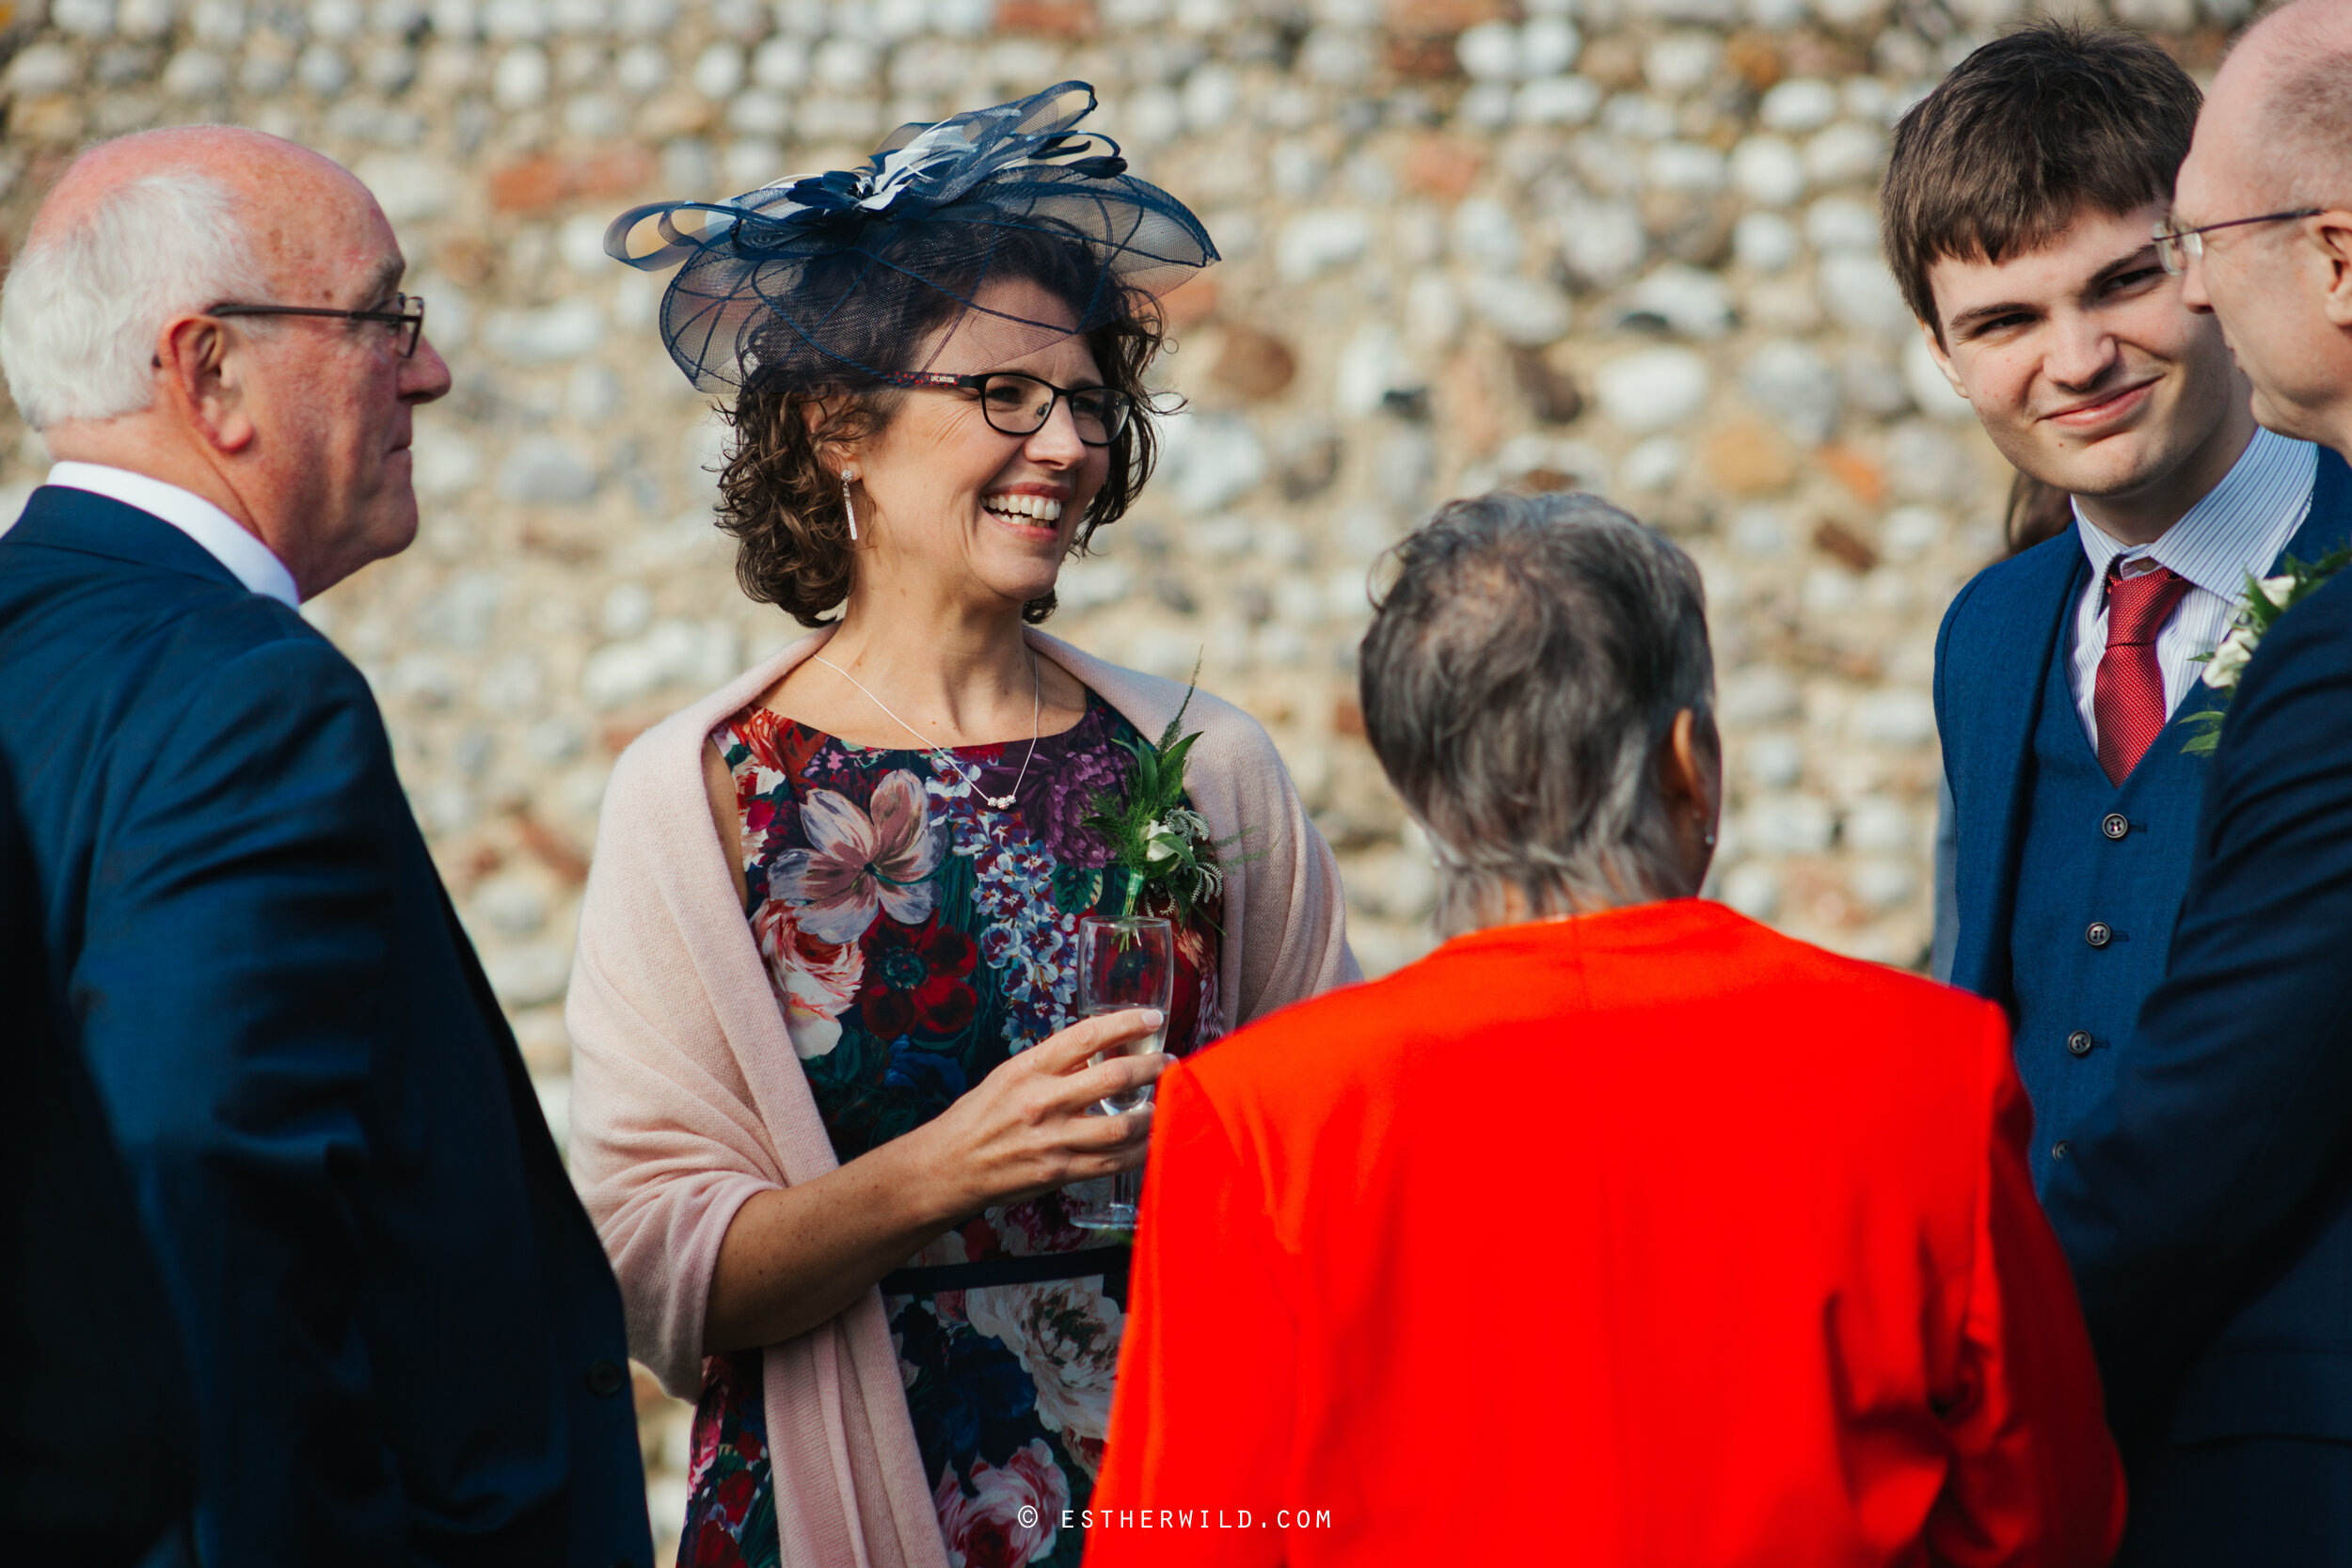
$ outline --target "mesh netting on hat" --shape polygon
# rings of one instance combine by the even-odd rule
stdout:
[[[886,383],[930,367],[957,320],[975,310],[995,317],[988,341],[1012,357],[1129,315],[1219,258],[1200,220],[1176,198],[1131,175],[1110,138],[1070,129],[1096,105],[1091,87],[1073,80],[1016,102],[898,130],[862,168],[783,181],[724,202],[667,201],[630,209],[607,230],[607,253],[649,272],[683,263],[663,298],[660,327],[671,356],[699,389],[733,391],[755,375],[773,373],[812,384]],[[1067,310],[1048,310],[988,287],[1008,278],[1036,284]]]

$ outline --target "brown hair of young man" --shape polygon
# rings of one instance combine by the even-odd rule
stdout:
[[[2084,211],[2124,215],[2153,200],[2169,199],[2177,171],[2188,151],[2202,95],[2185,71],[2153,42],[2133,32],[2048,21],[2025,27],[1975,50],[1897,125],[1881,202],[1885,260],[1915,316],[1943,337],[1927,275],[1938,258],[1995,263],[2049,244]]]

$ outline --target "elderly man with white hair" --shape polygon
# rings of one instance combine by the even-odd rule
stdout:
[[[135,135],[85,151],[47,196],[0,296],[0,360],[15,401],[58,461],[0,546],[0,755],[18,780],[52,958],[128,1168],[195,1379],[201,1456],[196,1550],[211,1563],[647,1564],[651,1558],[617,1288],[561,1164],[516,1051],[402,797],[382,721],[359,673],[295,612],[300,600],[409,544],[418,524],[408,453],[413,408],[449,390],[388,223],[365,189],[339,166],[285,141],[225,127]]]
[[[2074,1273],[2102,1366],[2110,1418],[2133,1472],[2133,1519],[2120,1561],[2129,1565],[2352,1562],[2352,1009],[2344,1000],[2352,948],[2352,574],[2339,574],[2285,610],[2239,673],[2205,787],[2190,877],[2163,983],[2146,998],[2109,1099],[2075,1130],[2043,1196]],[[2212,310],[2252,387],[2252,412],[2265,427],[2352,453],[2352,5],[2306,0],[2271,13],[2229,55],[2203,107],[2157,246],[2191,309]]]

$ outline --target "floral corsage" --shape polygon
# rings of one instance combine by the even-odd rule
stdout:
[[[2211,754],[2216,751],[2230,698],[2233,695],[2241,674],[2267,631],[2281,616],[2352,562],[2352,548],[2340,548],[2307,565],[2291,555],[2283,558],[2284,572],[2261,579],[2248,573],[2248,592],[2238,608],[2231,629],[2214,651],[2197,657],[2207,665],[2201,682],[2223,694],[2221,705],[2188,715],[2182,722],[2197,731],[2183,749],[2189,754]]]
[[[1224,878],[1206,819],[1184,803],[1185,761],[1200,732],[1179,735],[1194,689],[1190,689],[1155,745],[1121,738],[1136,761],[1123,799],[1098,791],[1085,826],[1101,835],[1110,848],[1112,865],[1124,874],[1125,891],[1120,915],[1131,918],[1146,899],[1154,912],[1168,911],[1181,924],[1221,891]]]

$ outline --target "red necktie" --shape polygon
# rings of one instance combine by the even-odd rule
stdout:
[[[2168,568],[2158,567],[2136,576],[2122,576],[2120,559],[2108,567],[2106,643],[2096,672],[2093,705],[2099,761],[2112,784],[2121,786],[2163,729],[2169,717],[2163,677],[2155,644],[2164,623],[2191,584]]]

